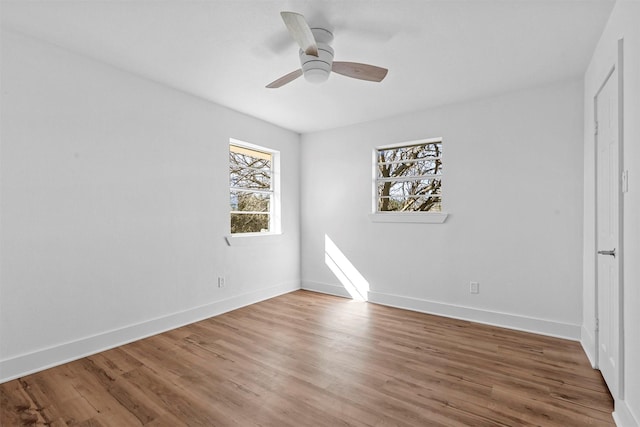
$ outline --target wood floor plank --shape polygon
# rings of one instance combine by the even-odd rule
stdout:
[[[592,369],[578,342],[570,341],[371,304],[305,291],[297,291],[0,385],[0,426],[79,426],[84,427],[139,426],[160,427],[195,426],[358,426],[550,426],[615,426],[612,419],[613,401],[598,371]]]
[[[19,381],[15,380],[4,384],[0,384],[0,426],[35,425],[43,425],[46,421],[42,416],[38,407]]]

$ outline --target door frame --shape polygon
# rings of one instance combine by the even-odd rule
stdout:
[[[597,189],[598,175],[598,148],[597,117],[597,104],[598,96],[613,73],[617,73],[618,119],[618,176],[616,180],[618,196],[618,235],[616,260],[618,271],[617,291],[618,298],[615,304],[616,311],[615,315],[618,323],[618,330],[614,332],[617,337],[618,346],[616,350],[616,373],[615,384],[616,390],[610,390],[615,399],[624,399],[624,271],[624,243],[623,239],[624,197],[622,190],[622,174],[624,170],[624,146],[623,141],[624,131],[623,64],[623,55],[624,39],[620,38],[617,44],[617,54],[615,62],[610,68],[593,98],[594,116],[594,194],[594,250],[595,308],[595,322],[596,328],[594,336],[594,356],[595,368],[599,368],[599,349],[600,343],[599,320],[599,309],[598,256],[597,252],[600,248],[598,244],[598,211],[597,207],[598,199]]]

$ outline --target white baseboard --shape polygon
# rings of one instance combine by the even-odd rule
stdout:
[[[375,292],[369,292],[369,301],[375,303],[448,317],[517,330],[578,341],[580,337],[580,325],[567,324],[548,320],[485,310],[414,298]]]
[[[369,302],[415,311],[486,324],[550,336],[579,341],[581,329],[580,325],[570,324],[512,314],[496,312],[415,298],[377,292],[369,291],[368,296]],[[306,281],[301,284],[303,289],[345,297],[351,297],[342,286]]]
[[[346,290],[343,286],[337,285],[328,284],[316,282],[302,281],[302,289],[312,291],[348,298],[351,298],[351,296]]]
[[[588,329],[583,325],[581,328],[581,337],[580,342],[583,349],[588,358],[592,368],[597,369],[597,360],[595,352],[596,346],[594,337]]]
[[[615,402],[615,406],[614,411],[612,415],[617,427],[640,427],[640,418],[635,415],[631,410],[624,400],[619,400]]]
[[[300,282],[290,282],[240,295],[187,310],[92,336],[0,361],[0,384],[4,382],[75,360],[173,329],[211,317],[274,297],[300,289]]]

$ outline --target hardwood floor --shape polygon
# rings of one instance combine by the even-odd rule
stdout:
[[[38,425],[55,426],[339,426],[613,426],[611,398],[598,371],[592,370],[578,343],[302,291],[298,291],[0,385],[2,426]]]

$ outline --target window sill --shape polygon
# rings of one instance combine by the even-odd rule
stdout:
[[[245,246],[268,245],[280,243],[282,239],[282,233],[244,233],[242,234],[226,235],[225,240],[228,246]]]
[[[417,212],[378,212],[369,214],[369,216],[372,222],[397,223],[433,223],[435,224],[444,223],[449,214],[442,212],[435,213]]]

